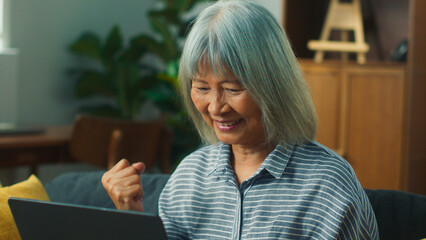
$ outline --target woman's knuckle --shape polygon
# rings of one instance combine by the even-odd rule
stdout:
[[[121,199],[123,195],[122,191],[121,191],[117,188],[113,186],[111,188],[111,192],[116,198]]]

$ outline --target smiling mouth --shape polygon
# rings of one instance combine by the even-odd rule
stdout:
[[[228,122],[221,122],[217,121],[218,124],[222,126],[231,126],[239,122],[241,120],[236,120],[238,121]]]
[[[221,130],[230,130],[237,126],[237,124],[242,120],[240,119],[235,121],[229,122],[224,122],[214,121],[216,122],[216,126]]]

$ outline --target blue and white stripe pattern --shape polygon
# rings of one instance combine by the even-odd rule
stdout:
[[[379,239],[376,220],[369,201],[354,172],[350,165],[336,153],[316,142],[311,142],[302,146],[283,146],[279,144],[268,156],[254,175],[238,186],[229,159],[232,146],[223,143],[205,147],[193,153],[184,159],[171,177],[161,195],[159,205],[159,213],[164,223],[169,239],[335,239]]]

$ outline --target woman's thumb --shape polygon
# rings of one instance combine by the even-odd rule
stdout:
[[[146,167],[144,163],[142,162],[136,162],[138,163],[133,163],[132,166],[139,174],[142,174],[145,170]]]

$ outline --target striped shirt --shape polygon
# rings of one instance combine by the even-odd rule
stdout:
[[[379,239],[376,219],[370,203],[351,166],[336,153],[316,142],[311,142],[302,146],[283,146],[279,144],[268,156],[254,175],[238,185],[230,163],[231,145],[220,143],[200,149],[185,158],[171,176],[160,197],[159,206],[159,213],[165,227],[169,239],[338,239]]]

